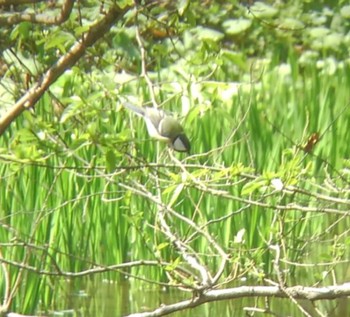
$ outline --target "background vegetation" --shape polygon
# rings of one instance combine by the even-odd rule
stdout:
[[[348,141],[350,89],[350,7],[346,1],[191,1],[142,1],[138,4],[126,1],[34,1],[30,4],[2,1],[0,47],[0,101],[1,127],[6,129],[0,139],[0,262],[0,288],[3,313],[13,311],[24,314],[43,314],[66,311],[71,303],[93,294],[92,281],[116,281],[125,290],[126,279],[141,281],[135,287],[165,287],[170,291],[187,289],[179,298],[201,298],[202,291],[219,290],[243,285],[276,286],[289,297],[282,302],[296,316],[344,316],[348,310],[348,303],[332,301],[302,302],[286,291],[287,287],[298,285],[318,287],[339,285],[348,281],[349,245],[349,163],[350,146]],[[121,106],[125,98],[139,105],[155,103],[177,115],[193,145],[190,155],[173,153],[164,145],[149,139],[143,122]],[[4,119],[21,100],[31,102],[36,87],[41,88],[64,56],[70,62],[31,108],[21,105],[21,113],[8,127]],[[84,42],[85,36],[116,7],[121,9],[111,28],[95,35],[100,39],[84,51],[83,57],[73,60],[74,45]],[[244,302],[238,313],[283,313],[280,302],[266,299]],[[144,310],[141,293],[127,311],[106,313],[118,315]],[[64,16],[64,7],[69,11],[65,19],[51,22],[50,18]],[[122,302],[131,300],[130,293],[117,298]],[[72,289],[61,286],[66,279],[72,282]],[[66,295],[76,294],[77,299],[63,300]],[[147,308],[154,310],[160,301]]]

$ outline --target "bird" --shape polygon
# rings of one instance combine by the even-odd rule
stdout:
[[[179,152],[185,152],[189,153],[191,149],[190,141],[186,135],[182,126],[175,118],[165,113],[163,110],[152,107],[140,107],[133,104],[129,102],[124,102],[123,106],[128,109],[131,110],[144,119],[148,132],[151,137],[156,139],[167,143],[169,147]]]

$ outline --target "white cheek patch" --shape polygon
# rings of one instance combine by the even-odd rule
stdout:
[[[174,149],[175,150],[181,152],[187,152],[188,150],[188,149],[181,139],[182,138],[178,137],[173,141],[172,145]]]

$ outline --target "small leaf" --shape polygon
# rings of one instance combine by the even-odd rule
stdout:
[[[261,180],[257,181],[251,182],[243,186],[242,190],[241,195],[245,196],[250,194],[257,190],[266,185],[266,180]]]
[[[31,23],[27,22],[22,22],[20,23],[14,27],[11,33],[10,38],[12,40],[16,40],[17,38],[28,39],[30,36],[30,31],[32,28],[32,27]]]
[[[222,56],[224,57],[238,66],[242,69],[244,70],[248,69],[245,55],[240,52],[236,52],[231,50],[223,49],[221,51]]]
[[[321,38],[325,36],[330,33],[330,30],[328,28],[324,27],[313,27],[315,28],[310,28],[308,31],[309,36],[312,38]]]
[[[118,3],[118,7],[122,9],[126,8],[128,6],[130,7],[134,5],[134,1],[132,0],[119,0]]]
[[[278,10],[277,9],[262,2],[257,2],[251,7],[251,11],[255,17],[262,19],[272,18],[278,14]]]
[[[178,12],[180,16],[183,16],[185,12],[189,7],[190,3],[190,0],[180,0],[178,4]]]
[[[114,152],[115,151],[110,150],[106,152],[106,157],[105,155],[106,163],[106,167],[108,172],[111,172],[115,170],[117,163],[117,158]]]
[[[229,19],[231,20],[226,20],[222,25],[225,30],[225,33],[232,35],[235,35],[244,32],[249,29],[252,24],[252,21],[247,19],[239,19],[233,20],[235,19]]]
[[[73,101],[70,105],[66,107],[62,113],[60,120],[60,123],[64,123],[65,122],[72,117],[82,112],[83,105],[81,100],[80,97],[74,96],[71,99],[71,101]]]
[[[350,19],[350,5],[347,5],[345,6],[340,9],[340,13],[343,18]]]
[[[167,247],[168,245],[169,247],[169,243],[165,242],[163,243],[159,243],[161,244],[157,245],[157,250],[159,251]]]
[[[68,47],[71,42],[72,44],[75,40],[74,36],[70,33],[62,31],[56,31],[58,32],[53,32],[49,37],[45,39],[44,46],[45,50],[48,50],[52,48],[57,48],[64,52],[66,51],[66,47]]]
[[[330,48],[337,49],[341,44],[344,38],[344,37],[342,34],[338,33],[332,33],[328,35],[324,38],[324,43],[323,47],[326,48]]]
[[[305,27],[304,23],[299,20],[291,18],[287,18],[283,20],[279,25],[280,28],[291,30],[300,30],[305,28]]]
[[[224,34],[220,32],[213,29],[202,27],[197,27],[197,28],[193,30],[196,32],[197,36],[200,40],[211,40],[215,42],[220,41],[224,36]]]
[[[168,271],[171,271],[177,268],[180,262],[180,257],[177,258],[164,268]]]
[[[176,202],[184,187],[184,184],[182,183],[177,186],[176,187],[170,200],[169,205],[171,207]]]
[[[312,43],[312,47],[315,49],[320,49],[318,50],[326,49],[330,49],[337,50],[340,46],[344,40],[344,36],[342,34],[338,33],[332,33],[315,39]]]

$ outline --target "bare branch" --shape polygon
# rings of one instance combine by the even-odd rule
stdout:
[[[128,315],[128,317],[153,317],[162,316],[179,311],[195,307],[209,302],[251,297],[269,297],[288,298],[292,297],[299,300],[303,299],[312,301],[319,300],[333,299],[350,296],[350,283],[346,283],[341,285],[316,288],[317,287],[307,287],[299,286],[289,287],[282,290],[279,286],[244,286],[222,290],[211,290],[203,294],[199,297],[169,305],[163,305],[154,311],[150,312],[139,313]]]
[[[1,262],[2,273],[4,277],[5,290],[4,292],[3,301],[1,305],[0,306],[0,313],[6,312],[7,311],[11,301],[10,302],[11,285],[10,278],[10,274],[6,263]],[[0,249],[0,259],[3,258],[2,252]]]
[[[73,278],[85,276],[95,274],[107,272],[121,270],[138,266],[168,266],[172,263],[165,262],[161,263],[157,261],[150,261],[144,260],[129,262],[107,266],[100,266],[96,265],[96,267],[82,271],[77,272],[61,271],[55,264],[56,271],[52,271],[42,270],[32,266],[14,261],[9,260],[2,257],[0,257],[0,263],[9,265],[28,271],[42,275],[51,276],[58,276],[62,277]],[[181,271],[181,268],[175,268]]]
[[[0,0],[0,6],[17,5],[26,4],[30,4],[42,2],[47,1],[45,0]]]
[[[75,0],[65,0],[62,6],[61,13],[57,16],[52,17],[47,14],[22,13],[14,13],[6,15],[0,16],[0,25],[11,25],[26,21],[27,22],[42,24],[47,25],[59,25],[66,21],[69,17],[73,7]],[[1,0],[0,3],[1,6]]]
[[[157,108],[158,106],[154,90],[154,86],[149,76],[147,71],[146,60],[146,50],[143,44],[141,37],[138,23],[136,26],[136,36],[137,42],[139,46],[141,55],[142,68],[141,77],[142,75],[145,79],[147,83],[149,90],[150,96],[152,101],[153,107]],[[137,20],[137,16],[136,14],[136,18]]]
[[[167,223],[165,218],[164,211],[160,209],[158,216],[160,223],[162,227],[162,231],[175,246],[178,251],[182,256],[187,263],[194,269],[200,273],[201,279],[201,284],[200,288],[207,288],[212,286],[212,278],[210,275],[210,273],[205,266],[200,263],[196,256],[188,253],[188,246],[180,241],[172,231]]]
[[[0,120],[0,135],[2,135],[9,125],[25,110],[34,106],[44,93],[57,79],[61,75],[68,69],[74,65],[84,54],[87,48],[91,46],[105,34],[114,24],[129,8],[129,7],[122,9],[114,5],[109,11],[104,18],[91,27],[85,35],[83,40],[76,42],[68,52],[57,61],[57,63],[50,68],[43,77],[41,81],[37,83],[28,91],[25,94]]]
[[[144,188],[142,185],[134,183],[135,187],[131,187],[124,184],[120,184],[120,186],[148,199],[157,205],[160,209],[165,211],[187,224],[206,239],[209,243],[211,245],[215,248],[222,259],[222,263],[218,272],[213,279],[207,269],[196,260],[192,257],[189,256],[185,250],[188,246],[183,247],[185,248],[180,248],[180,253],[190,266],[197,270],[200,274],[202,278],[202,285],[197,289],[200,290],[211,287],[216,283],[219,278],[226,263],[229,257],[221,247],[215,240],[212,236],[199,227],[196,223],[184,216],[177,212],[168,205],[161,201],[160,198],[155,196]],[[167,225],[165,225],[163,233],[165,233],[172,242],[177,241],[177,243],[182,245],[181,242],[176,239],[173,234],[169,234],[170,229],[167,228]]]

